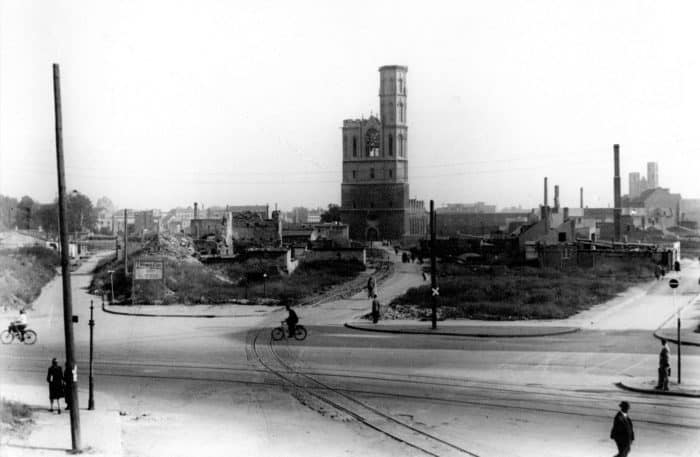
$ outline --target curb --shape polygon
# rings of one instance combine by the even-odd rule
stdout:
[[[653,336],[658,339],[664,339],[669,342],[677,345],[679,343],[678,342],[677,338],[663,335],[657,330],[658,331],[654,331]],[[689,346],[700,347],[700,342],[681,340],[681,345],[684,346]]]
[[[487,338],[517,338],[540,337],[563,335],[579,332],[581,328],[570,328],[562,330],[521,335],[507,334],[498,335],[486,333],[463,333],[439,331],[425,331],[415,330],[393,329],[368,328],[346,323],[343,325],[350,329],[362,331],[399,334],[429,335],[452,336],[466,337]]]
[[[142,317],[160,317],[191,318],[227,318],[250,317],[255,317],[260,316],[257,314],[229,315],[203,314],[196,315],[190,314],[165,314],[143,313],[132,313],[110,310],[107,309],[103,303],[102,308],[103,312],[116,315]]]
[[[644,393],[649,394],[671,396],[675,396],[691,398],[700,398],[700,394],[694,394],[686,392],[672,391],[663,391],[652,389],[637,388],[626,385],[621,382],[616,382],[615,386],[621,389],[638,393]]]

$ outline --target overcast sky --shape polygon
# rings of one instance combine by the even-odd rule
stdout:
[[[584,187],[586,206],[608,206],[612,201],[613,143],[621,144],[623,194],[627,191],[627,173],[646,170],[646,161],[658,161],[661,185],[688,198],[700,196],[697,177],[700,163],[700,32],[694,3],[621,1],[424,2],[182,1],[0,1],[0,193],[18,197],[26,194],[46,202],[57,194],[51,63],[61,65],[67,186],[96,199],[107,195],[119,207],[165,209],[198,201],[207,205],[277,203],[285,210],[298,205],[315,207],[340,202],[342,120],[378,112],[378,66],[389,64],[407,65],[410,196],[442,203],[482,201],[502,206],[534,207],[542,200],[542,178],[560,186],[562,206],[578,206],[579,187]]]

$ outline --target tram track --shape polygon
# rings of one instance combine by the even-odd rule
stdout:
[[[369,405],[304,373],[298,371],[284,361],[275,350],[270,340],[261,347],[258,343],[264,330],[259,330],[254,335],[251,342],[252,350],[259,363],[272,374],[288,383],[291,387],[298,389],[337,410],[353,418],[362,424],[375,431],[410,447],[424,454],[434,456],[449,456],[453,455],[479,457],[479,455],[441,438],[404,422]],[[270,357],[266,359],[262,351],[267,351]]]

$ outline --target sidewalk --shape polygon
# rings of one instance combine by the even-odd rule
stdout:
[[[522,337],[538,337],[560,335],[578,332],[580,328],[565,326],[549,326],[527,325],[511,322],[492,322],[485,325],[481,323],[473,322],[438,321],[436,329],[432,330],[430,321],[402,320],[381,320],[376,324],[366,321],[356,321],[343,324],[348,328],[362,331],[400,334],[433,335],[488,338],[493,337],[507,338]]]
[[[69,412],[64,410],[60,415],[55,412],[49,412],[48,392],[46,386],[7,384],[1,384],[0,389],[2,398],[27,404],[33,411],[33,422],[24,436],[8,435],[2,436],[0,442],[0,453],[3,457],[60,456],[70,453],[72,448]],[[96,392],[95,397],[96,410],[87,411],[88,391],[80,389],[80,412],[81,446],[84,454],[102,457],[119,457],[123,456],[121,419],[117,402],[107,395]],[[60,405],[65,406],[63,398]]]
[[[677,384],[675,374],[669,380],[669,391],[662,391],[654,389],[656,383],[656,379],[643,378],[639,377],[633,377],[627,378],[623,381],[616,383],[616,386],[621,389],[639,393],[652,394],[658,395],[673,396],[700,398],[700,385],[693,380],[685,381],[681,378],[681,385]]]

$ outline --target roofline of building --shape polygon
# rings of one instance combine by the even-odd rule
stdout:
[[[397,65],[384,65],[386,66],[381,66],[378,71],[393,70],[401,70],[405,72],[409,71],[407,66]]]

